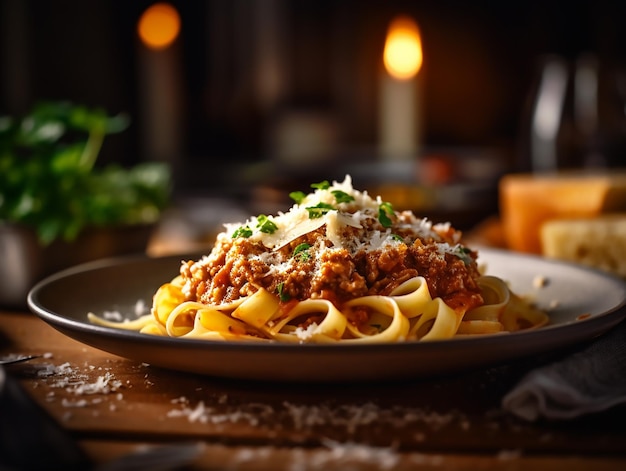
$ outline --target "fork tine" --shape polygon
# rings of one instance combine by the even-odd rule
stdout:
[[[41,357],[41,355],[13,355],[9,356],[0,358],[0,365],[4,366],[5,365],[9,365],[22,362],[29,361],[29,360]]]

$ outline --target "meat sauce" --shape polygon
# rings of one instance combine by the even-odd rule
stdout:
[[[351,299],[368,295],[389,295],[393,289],[412,277],[421,276],[425,278],[432,298],[440,297],[451,308],[463,312],[484,303],[477,282],[480,275],[476,263],[476,252],[466,249],[458,253],[442,249],[442,245],[450,247],[458,244],[460,233],[451,227],[443,225],[426,237],[413,227],[414,217],[409,213],[399,213],[391,229],[398,241],[375,249],[366,246],[360,247],[358,241],[368,240],[385,229],[375,217],[366,219],[361,228],[346,226],[341,236],[346,242],[345,247],[336,247],[326,238],[324,226],[297,238],[277,249],[267,248],[260,242],[241,237],[233,238],[225,233],[218,236],[215,246],[209,255],[198,261],[185,261],[181,267],[181,275],[185,283],[183,291],[187,299],[210,304],[227,303],[252,294],[260,288],[279,295],[283,305],[311,298],[326,299],[338,306]],[[298,246],[308,248],[294,255]]]

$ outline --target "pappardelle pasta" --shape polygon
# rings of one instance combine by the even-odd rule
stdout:
[[[410,211],[397,211],[388,203],[353,188],[350,175],[340,182],[314,184],[310,193],[295,192],[290,194],[295,203],[287,212],[253,217],[241,224],[228,224],[218,236],[210,253],[198,260],[181,261],[180,273],[155,291],[151,313],[132,321],[112,322],[90,313],[88,319],[97,324],[170,337],[236,341],[242,340],[305,343],[427,341],[465,335],[491,334],[539,327],[548,323],[548,316],[511,291],[501,278],[481,274],[477,262],[477,252],[461,244],[462,233],[448,224],[434,224],[426,218],[418,218]]]

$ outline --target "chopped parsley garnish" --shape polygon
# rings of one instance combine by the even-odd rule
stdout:
[[[308,252],[308,251],[311,247],[309,244],[305,243],[301,243],[294,249],[293,256],[295,258],[297,257],[300,261],[304,261],[309,260],[311,256]]]
[[[265,215],[262,214],[257,217],[257,227],[260,231],[264,233],[271,234],[275,232],[278,228],[276,224],[272,221]]]
[[[338,204],[341,203],[346,203],[354,201],[354,197],[345,192],[341,190],[334,190],[331,192],[335,197],[335,199]]]
[[[319,183],[314,183],[310,185],[313,188],[322,190],[326,190],[330,188],[330,183],[326,180],[323,181]]]
[[[296,191],[289,193],[289,197],[297,204],[301,204],[304,199],[305,199],[307,195],[304,192],[300,191]]]
[[[253,232],[252,231],[248,226],[241,226],[235,230],[232,236],[232,238],[242,237],[247,238],[251,237]]]
[[[469,248],[459,245],[456,250],[455,255],[459,257],[465,264],[466,265],[470,265],[472,262],[471,254],[471,250]]]
[[[404,242],[404,240],[400,235],[396,234],[391,234],[391,238],[396,241],[403,242]]]
[[[306,208],[309,214],[309,219],[315,219],[320,218],[331,210],[336,209],[332,205],[325,203],[318,203],[317,205]]]
[[[379,221],[383,226],[387,228],[392,226],[392,221],[389,216],[394,215],[394,211],[390,202],[384,202],[379,205]]]
[[[306,208],[309,212],[310,219],[320,218],[330,210],[337,209],[333,206],[326,203],[320,203],[315,206]],[[331,192],[335,198],[336,204],[347,203],[354,201],[354,197],[351,195],[341,190],[332,190]],[[301,191],[295,191],[288,194],[289,196],[296,204],[302,204],[308,195]],[[314,183],[310,185],[313,188],[321,190],[328,190],[331,186],[327,179],[318,183]]]
[[[289,294],[284,292],[284,282],[280,282],[277,286],[276,290],[279,296],[280,300],[280,301],[285,302],[290,300],[290,298]]]

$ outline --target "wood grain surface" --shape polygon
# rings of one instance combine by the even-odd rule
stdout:
[[[571,421],[526,423],[501,411],[500,398],[531,368],[569,352],[556,352],[551,357],[534,358],[505,366],[419,381],[310,385],[226,380],[164,370],[108,354],[64,336],[30,313],[0,311],[0,354],[38,354],[39,358],[6,368],[7,373],[18,379],[28,394],[74,437],[94,460],[100,463],[142,447],[185,442],[203,443],[202,452],[190,469],[288,469],[476,469],[593,470],[626,469],[626,408],[615,408],[605,413]]]

